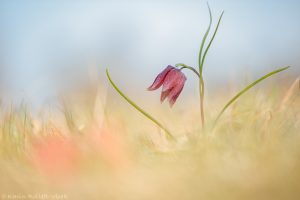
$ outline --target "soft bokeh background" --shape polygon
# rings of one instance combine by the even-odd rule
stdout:
[[[90,84],[92,78],[106,82],[104,70],[108,66],[116,82],[124,88],[131,94],[145,95],[145,88],[150,84],[157,73],[166,65],[181,62],[195,66],[197,62],[198,51],[202,36],[208,24],[208,13],[205,1],[197,0],[158,0],[146,1],[96,0],[60,1],[56,0],[40,1],[34,0],[30,1],[2,0],[0,4],[0,81],[1,97],[10,102],[19,102],[24,99],[36,107],[52,104],[59,94],[74,87]],[[218,0],[209,1],[212,10],[215,24],[221,11],[226,10],[219,32],[208,56],[205,71],[207,86],[212,88],[231,81],[243,83],[248,75],[257,77],[275,68],[290,65],[294,67],[286,73],[292,75],[299,74],[300,32],[300,2],[296,0],[267,0],[263,1],[257,0],[248,1],[230,0],[226,1]],[[193,94],[195,90],[195,76],[187,71],[189,79],[183,95]]]
[[[263,1],[256,0],[248,1],[209,1],[213,11],[215,24],[220,13],[225,10],[224,20],[207,58],[204,73],[207,86],[204,107],[206,123],[205,128],[201,125],[196,77],[190,71],[185,71],[188,78],[185,89],[172,109],[166,103],[159,105],[159,91],[147,92],[146,88],[166,65],[181,62],[196,66],[199,45],[209,21],[206,2],[201,0],[119,1],[94,1],[36,0],[28,1],[0,0],[0,178],[0,199],[163,199],[208,199],[212,200],[227,199],[278,199],[298,200],[300,196],[300,114],[299,61],[300,3],[291,0]],[[105,67],[109,67],[111,76],[121,90],[162,124],[177,139],[170,141],[162,130],[128,104],[108,83],[105,73]],[[254,80],[266,73],[287,65],[293,67],[260,83],[232,104],[215,124],[216,117],[226,102],[241,89]],[[50,197],[54,194],[67,196],[63,198]],[[44,194],[49,196],[31,197]]]

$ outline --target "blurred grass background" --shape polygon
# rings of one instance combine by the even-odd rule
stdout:
[[[300,96],[299,79],[285,79],[279,84],[271,80],[261,86],[250,91],[238,101],[227,111],[213,131],[201,131],[197,99],[180,97],[177,103],[172,110],[166,105],[159,106],[151,104],[146,98],[137,100],[166,125],[178,139],[177,143],[170,143],[164,136],[163,132],[123,101],[113,89],[104,87],[100,84],[92,88],[79,89],[64,96],[57,110],[44,110],[35,116],[30,113],[30,108],[24,103],[19,106],[1,109],[0,146],[0,193],[3,199],[9,195],[60,194],[69,199],[298,199],[300,195],[299,189],[300,151]],[[211,123],[224,102],[232,96],[230,91],[221,89],[206,101],[207,107],[208,124]]]

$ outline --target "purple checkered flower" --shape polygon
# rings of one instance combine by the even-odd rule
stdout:
[[[173,106],[181,92],[184,86],[186,79],[185,75],[181,72],[181,70],[174,67],[170,65],[168,65],[155,79],[153,83],[148,89],[150,91],[156,90],[162,86],[161,99],[160,97],[161,103],[167,98],[171,107]]]

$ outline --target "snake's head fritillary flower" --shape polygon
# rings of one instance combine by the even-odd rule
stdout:
[[[150,91],[156,90],[162,86],[161,98],[161,102],[162,102],[167,98],[168,98],[170,106],[172,107],[174,103],[175,103],[183,88],[185,83],[186,79],[185,75],[181,72],[181,70],[174,67],[170,65],[168,65],[155,79],[151,86],[147,89]]]

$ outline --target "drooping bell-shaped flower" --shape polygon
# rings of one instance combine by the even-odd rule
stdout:
[[[181,72],[181,70],[174,67],[170,65],[168,65],[155,79],[153,83],[148,89],[150,91],[156,90],[162,86],[161,98],[161,102],[162,102],[167,98],[168,98],[170,106],[172,107],[174,103],[175,103],[183,88],[185,83],[186,79],[185,75]]]

